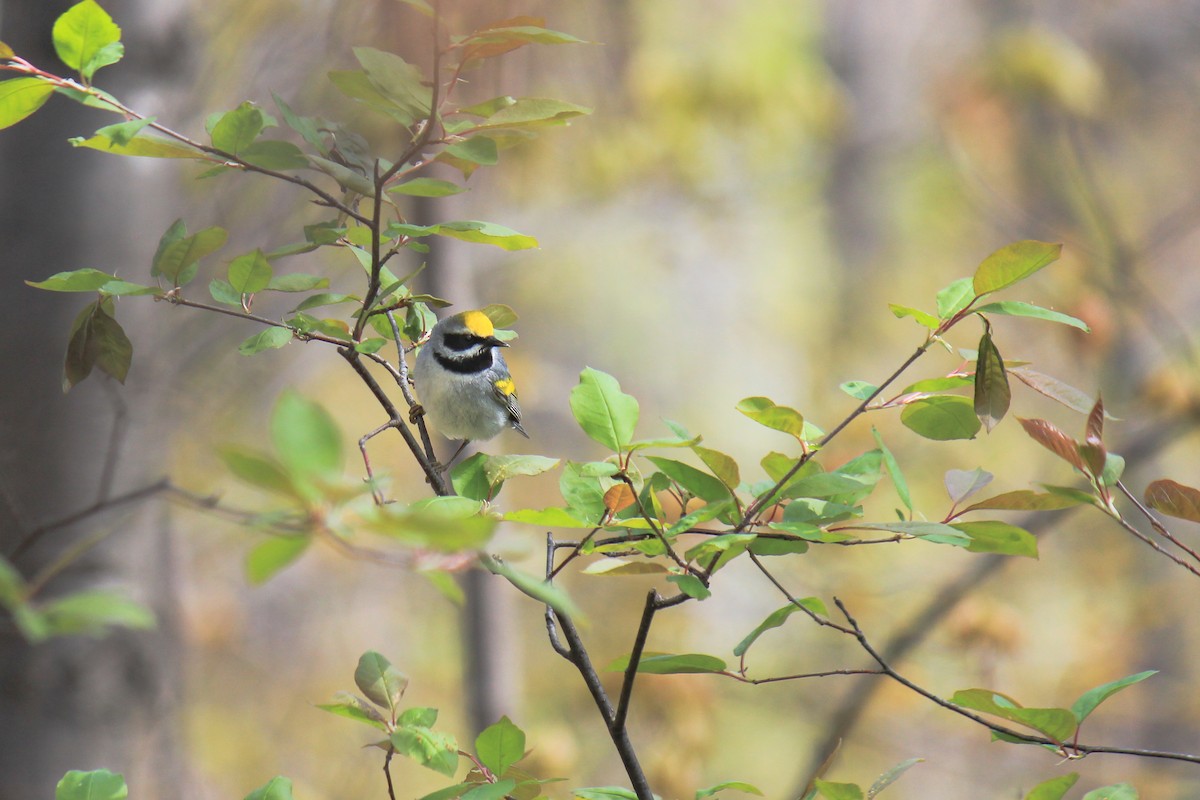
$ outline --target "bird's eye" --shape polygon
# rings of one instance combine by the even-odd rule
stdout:
[[[473,346],[477,342],[476,338],[468,334],[451,333],[445,335],[444,342],[447,348],[457,351],[464,351]]]

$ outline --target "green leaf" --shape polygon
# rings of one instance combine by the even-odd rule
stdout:
[[[820,616],[827,616],[828,612],[826,606],[819,598],[809,597],[798,600],[798,604],[789,604],[773,612],[737,645],[733,651],[734,655],[740,657],[744,655],[758,638],[768,630],[782,626],[789,616],[803,608]]]
[[[550,44],[580,43],[582,40],[568,34],[548,29],[541,25],[542,19],[527,17],[520,17],[504,21],[511,24],[500,24],[483,28],[461,39],[458,43],[466,49],[463,59],[464,65],[480,59],[497,56],[531,43]]]
[[[503,777],[511,766],[523,758],[525,752],[526,734],[506,716],[502,716],[500,720],[486,728],[475,740],[476,754],[481,762],[498,778]]]
[[[340,692],[335,695],[335,702],[328,704],[318,704],[317,708],[324,710],[338,716],[367,724],[382,730],[387,730],[388,723],[380,713],[363,699],[345,692]]]
[[[711,596],[711,592],[706,585],[694,575],[689,573],[669,576],[667,580],[676,585],[683,594],[698,600],[703,600]]]
[[[974,411],[988,433],[1000,422],[1007,412],[1011,398],[1011,392],[1002,358],[992,339],[989,328],[984,332],[979,345],[976,366],[974,388]]]
[[[490,500],[492,496],[494,488],[487,478],[485,466],[489,456],[482,452],[474,454],[455,465],[451,471],[451,482],[456,494],[465,497],[480,501]]]
[[[275,776],[265,784],[247,795],[244,800],[292,800],[293,796],[292,791],[293,786],[291,780],[282,776]]]
[[[490,244],[508,251],[524,250],[538,247],[537,240],[532,237],[519,233],[504,226],[489,222],[468,220],[442,223],[432,226],[434,234],[468,242]]]
[[[465,140],[448,146],[439,156],[437,160],[465,161],[467,165],[493,166],[499,162],[498,147],[495,140],[484,135],[475,135]],[[469,174],[469,169],[463,171]]]
[[[906,405],[901,413],[901,422],[912,431],[926,438],[938,441],[972,439],[980,429],[981,423],[975,413],[972,400],[964,397],[956,396],[934,396],[920,399]]]
[[[637,664],[637,672],[648,674],[707,674],[724,672],[728,666],[723,660],[710,655],[700,654],[670,654],[645,652]],[[608,671],[624,672],[629,666],[629,656],[621,656],[604,668]]]
[[[224,246],[227,239],[227,232],[219,227],[208,227],[188,237],[182,220],[176,220],[160,240],[152,265],[151,274],[155,276],[162,276],[172,281],[174,286],[183,286],[195,276],[194,264]]]
[[[890,768],[880,775],[868,790],[866,796],[868,800],[872,800],[879,795],[882,791],[893,783],[905,772],[913,766],[925,760],[921,758],[910,758],[899,763]]]
[[[289,142],[277,140],[265,140],[250,143],[245,146],[237,153],[240,159],[248,164],[275,171],[281,171],[305,169],[309,167],[308,157],[295,145]]]
[[[940,325],[940,320],[936,317],[928,313],[915,308],[889,303],[889,308],[897,318],[912,317],[917,323],[930,330],[936,330]]]
[[[727,488],[731,493],[741,484],[740,471],[737,462],[730,456],[722,452],[698,445],[691,445],[693,451],[709,469]]]
[[[367,354],[372,354],[377,352],[389,344],[389,340],[382,338],[374,337],[355,343],[354,348],[357,352]]]
[[[19,122],[37,111],[48,99],[54,91],[54,86],[41,78],[31,77],[24,77],[0,81],[0,129],[6,128]]]
[[[1087,691],[1075,701],[1071,709],[1078,723],[1082,723],[1102,702],[1115,693],[1157,674],[1158,670],[1147,670],[1096,687]]]
[[[264,583],[281,570],[299,558],[311,543],[312,536],[296,534],[271,537],[254,547],[247,556],[246,563],[247,577],[251,584],[260,585]]]
[[[1062,800],[1068,790],[1078,781],[1079,773],[1069,773],[1048,780],[1038,784],[1029,793],[1025,795],[1024,800]]]
[[[415,546],[441,552],[455,552],[478,549],[489,541],[498,521],[491,516],[481,514],[482,503],[468,498],[451,496],[427,498],[406,508],[392,505],[374,509],[374,517],[366,518],[370,529],[377,533],[406,542]]]
[[[218,452],[227,469],[238,478],[255,487],[288,497],[296,497],[295,491],[290,479],[280,464],[269,457],[251,450],[235,445],[229,445],[221,448]]]
[[[638,800],[637,795],[631,790],[620,787],[588,787],[572,789],[573,800]]]
[[[68,771],[57,785],[55,791],[55,800],[123,800],[128,797],[128,790],[123,775],[119,773],[113,773],[105,769],[85,772],[77,770]]]
[[[695,795],[695,800],[704,800],[715,795],[724,790],[733,790],[755,795],[760,796],[764,795],[759,789],[752,785],[744,782],[736,781],[726,781],[697,791]]]
[[[969,471],[953,469],[947,471],[944,477],[944,482],[949,498],[953,504],[957,505],[967,498],[975,494],[992,481],[994,477],[991,473],[979,468]]]
[[[524,509],[507,512],[504,516],[505,520],[543,527],[578,529],[587,529],[595,527],[594,523],[579,519],[567,509],[552,507],[541,510]]]
[[[886,468],[898,496],[901,501],[911,514],[914,509],[909,488],[905,477],[894,455],[884,443],[881,435],[876,428],[872,427],[872,433],[882,457],[882,463]]]
[[[948,320],[970,305],[977,295],[973,288],[971,278],[962,278],[953,282],[938,292],[936,297],[938,317],[942,320]]]
[[[269,286],[273,273],[270,263],[259,248],[251,252],[241,255],[235,258],[230,262],[228,270],[228,281],[235,291],[244,294],[254,294],[264,290]]]
[[[557,467],[561,460],[535,455],[495,455],[487,457],[483,465],[486,477],[489,483],[494,486],[502,483],[516,476],[536,476]]]
[[[123,54],[123,49],[120,45],[121,30],[107,13],[93,0],[82,0],[58,17],[52,28],[52,37],[55,50],[59,57],[68,67],[79,72],[86,82],[90,82],[92,76],[96,70],[119,60]]]
[[[863,381],[855,380],[842,383],[839,385],[839,389],[853,398],[864,401],[871,397],[879,390],[876,385]]]
[[[96,292],[103,286],[116,280],[115,276],[93,269],[89,268],[57,273],[42,281],[25,281],[28,286],[49,291],[64,292]]]
[[[970,689],[958,691],[950,698],[950,702],[969,709],[991,714],[1032,729],[1059,743],[1068,741],[1077,728],[1077,722],[1072,712],[1066,709],[1056,708],[1026,708],[1010,697],[987,689]]]
[[[608,374],[588,367],[581,372],[578,385],[571,390],[570,399],[572,413],[582,429],[589,437],[615,452],[621,452],[631,442],[639,414],[639,407],[636,398],[622,392],[616,379]]]
[[[409,196],[426,197],[443,197],[465,192],[466,188],[449,181],[424,177],[419,177],[388,188],[389,193]]]
[[[271,326],[249,337],[239,345],[238,352],[244,355],[252,355],[267,349],[279,349],[290,343],[293,338],[293,333],[290,328]]]
[[[1059,510],[1073,507],[1081,503],[1080,499],[1048,493],[1039,493],[1029,490],[1016,490],[998,495],[975,503],[962,510],[963,512],[979,510],[1007,510],[1038,511]]]
[[[359,659],[354,676],[355,684],[371,702],[388,711],[391,719],[397,719],[399,702],[408,686],[409,680],[406,675],[397,670],[387,658],[375,651],[366,651]]]
[[[261,109],[247,101],[230,111],[220,115],[210,130],[213,148],[238,156],[255,141],[266,125],[266,119]]]
[[[873,486],[875,482],[868,477],[843,474],[839,472],[817,472],[789,483],[785,488],[784,496],[793,498],[804,497],[810,498],[831,497],[844,494],[856,494]]]
[[[702,542],[688,549],[685,553],[684,557],[686,561],[691,562],[695,561],[705,564],[710,572],[715,572],[731,560],[741,555],[755,539],[755,534],[726,533],[706,539]]]
[[[719,479],[688,464],[663,457],[647,456],[646,458],[673,481],[689,493],[708,502],[717,502],[731,498],[730,489]]]
[[[847,783],[837,783],[815,778],[812,783],[821,796],[829,800],[863,800],[864,796],[862,790],[857,784]]]
[[[999,301],[976,307],[975,312],[981,314],[989,314],[1004,315],[1036,319],[1064,324],[1086,332],[1090,332],[1089,326],[1081,320],[1063,313],[1055,311],[1020,301]]]
[[[758,423],[766,427],[792,435],[802,442],[804,441],[804,420],[802,415],[794,409],[776,404],[767,397],[746,397],[736,405],[736,410]]]
[[[862,522],[854,524],[854,528],[889,531],[919,538],[936,543],[966,547],[970,546],[971,541],[968,535],[956,527],[936,522],[914,521],[898,521],[894,522]]]
[[[453,736],[432,730],[427,727],[414,725],[400,728],[391,735],[390,742],[397,752],[408,757],[422,765],[448,777],[452,777],[457,770],[459,758],[457,744]]]
[[[272,276],[267,285],[265,290],[284,292],[297,292],[308,291],[319,288],[326,288],[329,284],[329,278],[301,273]]]
[[[97,367],[123,384],[132,360],[132,344],[119,324],[111,314],[113,306],[112,300],[106,298],[87,305],[79,314],[73,324],[64,363],[63,388],[65,392],[89,376],[93,368]]]
[[[113,627],[144,629],[154,628],[156,621],[153,612],[139,603],[109,591],[96,589],[82,591],[66,595],[44,604],[39,610],[50,635],[72,635],[77,634],[100,635]]]
[[[333,419],[325,409],[292,391],[286,391],[279,397],[270,421],[272,440],[281,462],[288,472],[302,477],[332,480],[342,476],[343,456],[341,434]]]
[[[559,100],[540,98],[518,98],[514,103],[508,104],[493,113],[478,127],[486,129],[509,128],[517,128],[546,125],[563,124],[571,118],[592,113],[590,108]]]
[[[749,548],[750,552],[758,556],[775,556],[799,554],[807,553],[809,547],[808,542],[801,538],[793,538],[780,535],[769,536],[759,535]],[[810,531],[817,534],[825,533],[815,526],[809,526]],[[844,540],[853,537],[843,537]]]
[[[122,145],[105,135],[98,133],[89,138],[75,137],[68,140],[73,147],[83,147],[113,154],[135,157],[170,158],[182,158],[211,161],[212,157],[189,146],[158,136],[139,135]]]
[[[359,300],[355,296],[336,293],[319,293],[303,300],[292,312],[297,312],[327,305],[332,305]]]
[[[96,132],[97,136],[106,137],[118,146],[126,146],[144,129],[155,121],[156,117],[147,117],[145,118],[136,118],[99,128]]]
[[[972,280],[973,289],[976,296],[981,296],[1010,286],[1028,277],[1059,258],[1062,250],[1062,245],[1030,240],[1026,240],[1013,243],[1001,248],[990,255],[979,265]]]
[[[725,499],[709,502],[685,515],[671,525],[663,534],[668,538],[672,538],[683,532],[696,528],[703,523],[727,514],[733,507],[733,502],[731,496]]]
[[[109,282],[100,287],[100,293],[107,296],[113,296],[162,295],[162,289],[155,287],[150,287],[118,279]]]
[[[328,150],[320,129],[321,123],[313,118],[297,115],[287,103],[272,91],[272,97],[280,111],[285,123],[302,137],[305,142],[324,155],[328,155]]]
[[[1099,788],[1091,791],[1084,795],[1080,800],[1139,800],[1139,795],[1135,788],[1129,783],[1120,783]]]
[[[505,779],[494,783],[488,783],[478,784],[462,795],[462,800],[505,800],[510,797],[517,784],[515,779]]]
[[[336,162],[314,155],[309,155],[308,159],[314,166],[331,177],[344,189],[352,191],[365,196],[371,196],[373,192],[372,184],[365,176],[356,171]]]
[[[368,47],[355,47],[354,53],[372,86],[386,99],[395,110],[393,116],[403,124],[408,125],[428,115],[431,103],[431,89],[423,84],[423,76],[418,68],[408,63],[398,55]]]
[[[950,526],[972,537],[967,549],[971,552],[982,553],[997,553],[1038,558],[1037,540],[1031,533],[1019,527],[998,521],[979,521],[977,522],[954,523]]]

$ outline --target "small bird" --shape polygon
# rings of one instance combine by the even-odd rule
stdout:
[[[454,460],[469,441],[483,441],[491,439],[508,427],[529,438],[521,423],[521,412],[513,380],[499,349],[509,345],[495,337],[494,323],[480,310],[470,310],[445,318],[434,326],[427,341],[418,354],[413,373],[423,409],[435,427],[447,438],[463,440],[463,444],[450,460]]]

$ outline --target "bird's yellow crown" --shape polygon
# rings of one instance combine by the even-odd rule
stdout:
[[[485,338],[493,336],[495,331],[493,323],[487,315],[481,311],[476,310],[462,312],[460,315],[463,323],[471,332],[480,337]]]

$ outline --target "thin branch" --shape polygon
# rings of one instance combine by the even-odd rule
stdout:
[[[658,591],[651,589],[647,595],[642,616],[624,675],[621,691],[611,727],[616,730],[624,729],[633,688],[644,647],[650,631],[655,613],[658,609]]]
[[[769,571],[756,554],[748,552],[751,561],[788,601],[802,611],[820,626],[829,627],[844,634],[853,635],[854,631],[814,612],[802,603],[788,591],[776,577]]]
[[[120,394],[113,387],[113,381],[107,380],[102,383],[114,410],[113,420],[99,480],[96,501],[101,502],[110,496],[115,477],[121,449],[128,426],[128,409]]]
[[[439,472],[426,456],[396,407],[363,364],[359,353],[351,347],[344,346],[338,350],[364,382],[388,415],[394,426],[401,434],[412,453],[420,465],[436,494],[446,496],[453,493],[447,485],[441,472]]]
[[[780,478],[770,490],[760,495],[750,505],[733,532],[741,532],[754,525],[758,516],[765,506],[775,501],[775,496],[811,459],[818,450],[826,446],[852,422],[866,411],[870,403],[925,353],[936,339],[933,335],[919,347],[881,384],[836,426],[821,439],[816,448],[806,450],[793,466]],[[938,330],[938,334],[944,333],[953,321],[948,321]]]
[[[390,771],[390,765],[395,752],[394,747],[389,744],[388,750],[384,760],[383,769],[386,779],[388,794],[390,800],[396,800],[392,777]]]
[[[1200,569],[1164,548],[1157,542],[1130,523],[1119,513],[1106,511],[1122,528],[1163,556],[1200,578]]]
[[[851,669],[847,668],[818,672],[787,675],[756,679],[728,671],[716,673],[743,683],[756,685],[812,678],[821,678],[835,676],[864,675],[885,675],[882,669]]]
[[[362,457],[367,475],[367,479],[371,487],[372,494],[376,504],[381,506],[385,504],[385,499],[375,479],[366,447],[368,441],[383,432],[396,426],[396,420],[391,420],[360,438],[358,444]]]
[[[1051,745],[1070,758],[1095,753],[1122,754],[1144,757],[1183,761],[1193,763],[1200,763],[1200,755],[1173,752],[1081,744],[1074,741],[1068,745],[1043,736],[1034,735],[1000,725],[940,697],[907,679],[892,668],[879,652],[873,647],[856,621],[839,598],[834,597],[834,601],[852,629],[852,634],[866,653],[877,663],[884,674],[914,692],[941,707],[973,721],[994,732],[1018,739],[1031,744]]]
[[[139,501],[173,488],[168,479],[164,478],[151,484],[115,497],[99,500],[84,508],[60,518],[43,524],[32,530],[23,537],[9,555],[9,560],[14,561],[18,559],[41,539],[44,535],[76,523],[94,515],[125,505]]]

